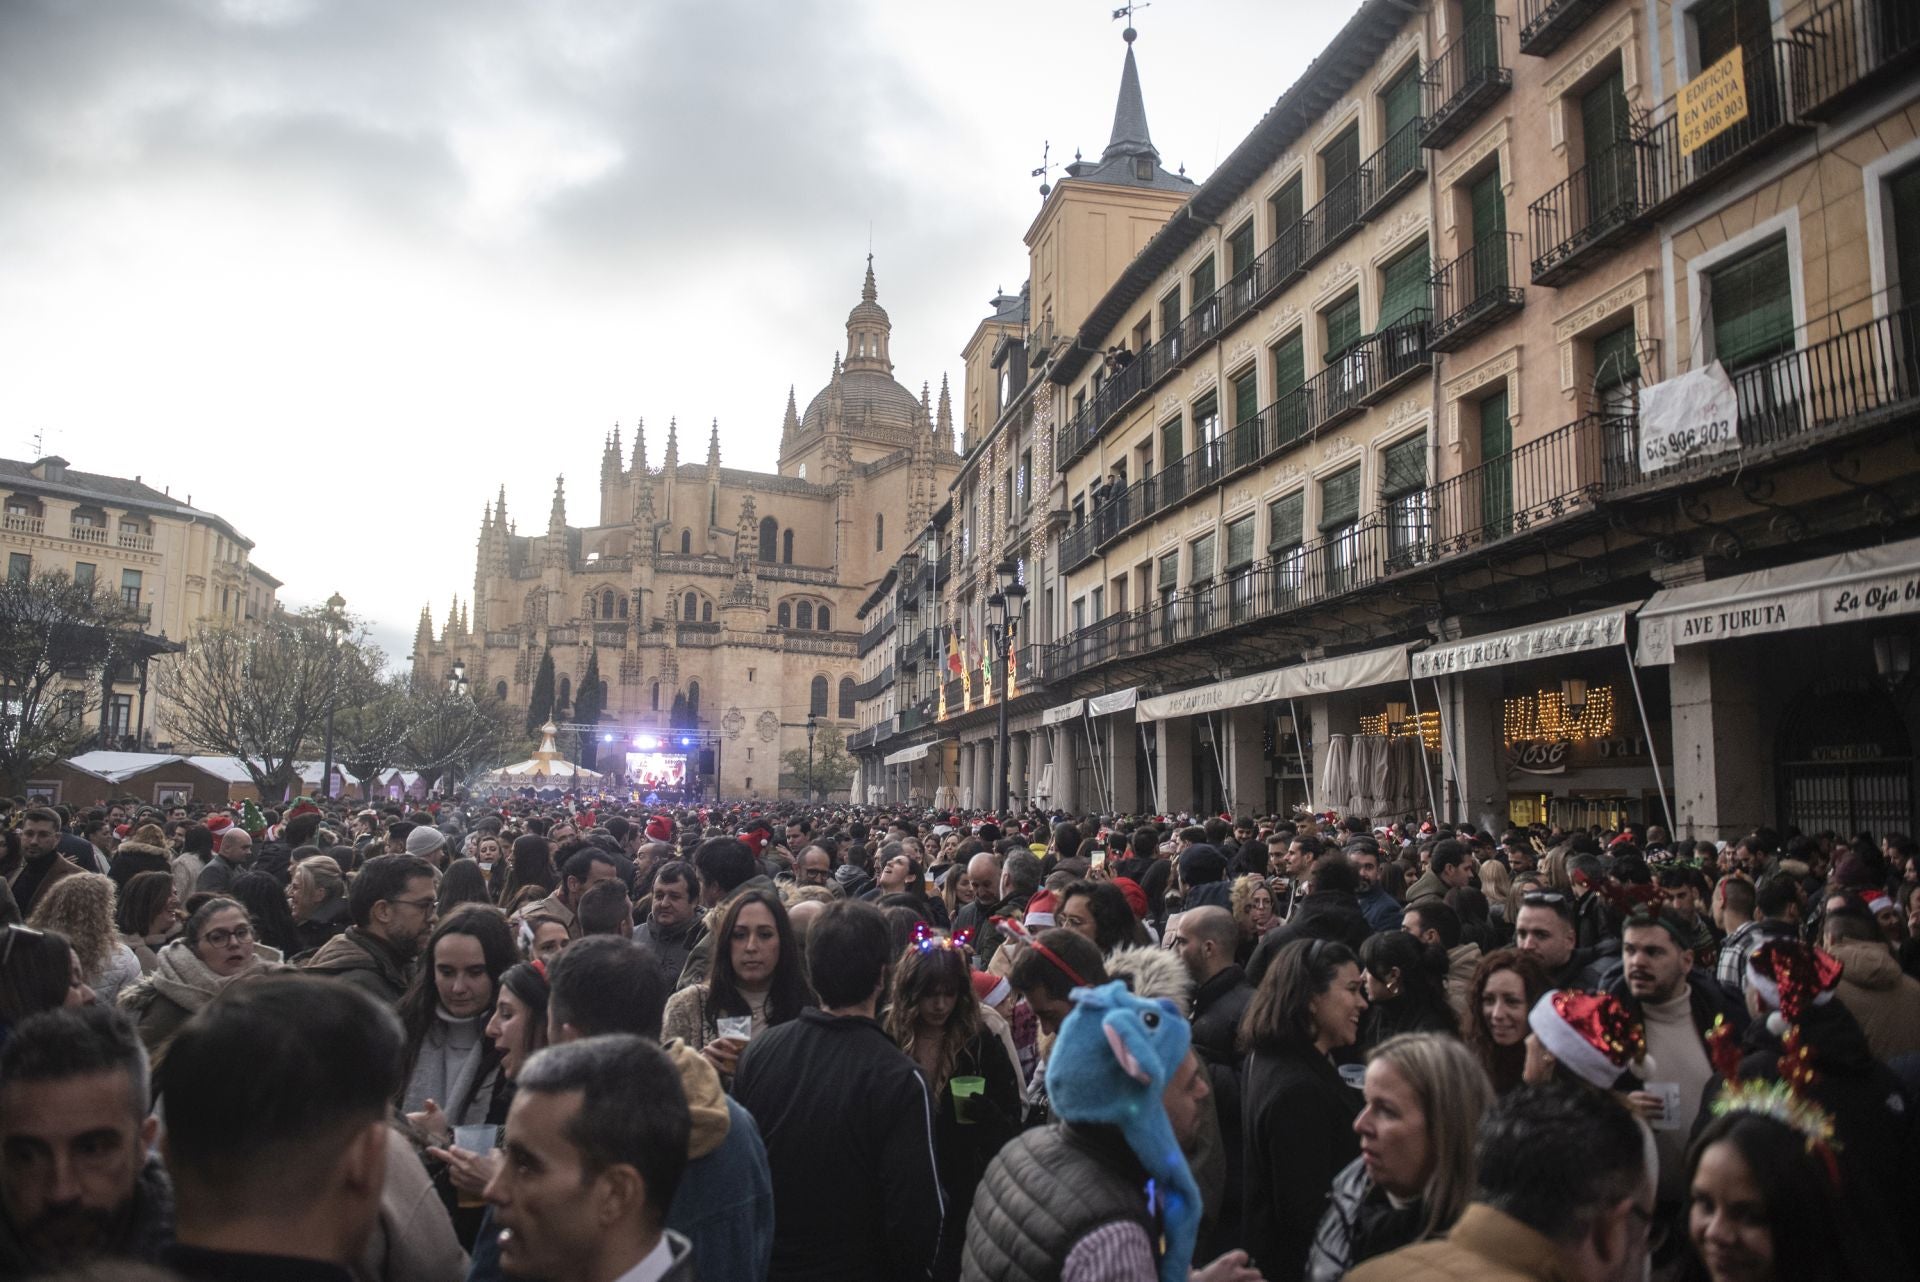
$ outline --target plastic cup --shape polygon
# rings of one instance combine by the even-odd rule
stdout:
[[[1354,1090],[1363,1090],[1366,1073],[1366,1064],[1345,1064],[1338,1066],[1338,1072],[1343,1081]]]
[[[455,1147],[479,1154],[488,1154],[495,1148],[499,1129],[497,1125],[489,1124],[455,1126],[453,1143]],[[484,1198],[463,1189],[458,1191],[457,1202],[460,1207],[476,1208],[485,1205]]]
[[[954,1103],[956,1120],[961,1124],[973,1124],[972,1118],[968,1114],[968,1108],[962,1104],[963,1100],[979,1096],[984,1093],[986,1082],[983,1076],[957,1076],[950,1079],[949,1087]]]

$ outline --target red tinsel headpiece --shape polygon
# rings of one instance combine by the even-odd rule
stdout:
[[[1757,947],[1749,958],[1749,981],[1767,1007],[1780,1013],[1787,1022],[1796,1023],[1813,1007],[1831,1000],[1841,975],[1842,965],[1839,960],[1823,950],[1792,939],[1772,939]]]

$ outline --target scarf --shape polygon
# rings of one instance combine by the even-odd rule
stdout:
[[[158,952],[155,968],[122,994],[119,1004],[136,1012],[144,1012],[157,996],[164,996],[190,1012],[198,1012],[207,1005],[231,982],[258,969],[261,964],[257,958],[250,958],[246,966],[233,976],[223,977],[217,975],[199,959],[185,940],[181,939],[167,945]]]

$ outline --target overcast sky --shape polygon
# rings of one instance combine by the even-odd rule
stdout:
[[[453,593],[469,596],[481,508],[504,481],[521,532],[543,531],[555,474],[567,474],[570,521],[593,524],[603,435],[644,415],[656,467],[670,416],[681,419],[683,457],[703,458],[710,420],[719,418],[726,464],[771,470],[789,383],[804,402],[826,382],[871,241],[899,379],[911,387],[959,374],[958,352],[996,288],[1021,284],[1043,140],[1058,162],[1106,143],[1123,52],[1112,0],[835,0],[0,0],[0,456],[31,458],[34,436],[82,470],[140,476],[236,523],[295,606],[341,591],[393,654],[404,654],[423,601],[440,624]],[[1139,14],[1139,58],[1152,133],[1166,163],[1203,180],[1355,8],[1355,0],[1158,0]]]

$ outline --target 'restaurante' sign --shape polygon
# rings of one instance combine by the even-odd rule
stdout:
[[[1620,645],[1624,642],[1626,618],[1633,607],[1620,607],[1429,648],[1412,656],[1412,675],[1416,678],[1430,678],[1491,668],[1510,664]]]

